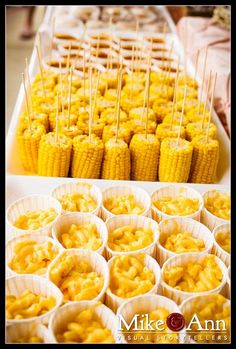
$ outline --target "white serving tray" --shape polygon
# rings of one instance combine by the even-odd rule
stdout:
[[[23,85],[21,84],[18,96],[12,116],[6,140],[6,152],[7,174],[10,175],[24,175],[28,174],[24,170],[19,159],[16,141],[16,132],[19,120],[19,115],[25,110],[24,101],[24,94]],[[218,137],[220,144],[220,159],[217,171],[217,183],[222,184],[229,184],[230,178],[230,142],[227,134],[214,110],[211,116],[218,129]],[[175,26],[164,6],[160,6],[172,32],[167,34],[166,38],[169,43],[174,41],[173,51],[179,53],[181,61],[183,61],[184,52],[181,44],[175,31]],[[36,50],[34,46],[29,65],[29,73],[31,80],[35,76],[39,69],[38,64]],[[55,7],[53,6],[49,6],[46,12],[42,26],[50,26],[50,22],[52,18]],[[187,71],[192,77],[194,74],[194,69],[191,63],[187,61]],[[198,76],[197,79],[200,83],[200,79]],[[142,34],[151,34],[147,32]]]

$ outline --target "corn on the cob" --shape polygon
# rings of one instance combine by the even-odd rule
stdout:
[[[176,138],[178,135],[180,125],[174,125],[173,123],[172,128],[170,124],[164,124],[162,123],[158,125],[156,131],[156,136],[160,141],[164,139],[165,138]],[[184,139],[186,138],[185,128],[182,126],[181,125],[180,133],[180,137]]]
[[[201,122],[203,118],[203,110],[198,113],[197,111],[191,110],[186,114],[186,115],[189,121],[192,122]],[[211,113],[207,112],[205,114],[205,120],[209,120],[210,116],[210,114]]]
[[[178,82],[178,86],[185,86],[187,83],[187,87],[188,86],[192,88],[197,90],[198,88],[198,82],[196,80],[189,76],[183,75],[179,77]]]
[[[77,89],[81,87],[82,85],[82,80],[79,76],[75,75],[73,75],[72,78],[72,88],[76,88]],[[66,74],[62,76],[62,82],[65,86],[69,86],[69,80],[70,78],[68,74]]]
[[[116,104],[116,101],[112,101],[108,100],[105,98],[101,96],[102,97],[97,98],[96,109],[97,107],[97,112],[100,113],[101,113],[108,108],[114,108]]]
[[[107,100],[116,102],[117,98],[117,89],[107,89],[104,95],[104,98]]]
[[[89,104],[90,98],[90,90],[87,86],[85,90],[83,89],[85,88],[79,88],[76,93],[77,96],[81,104],[83,105],[83,103],[88,104]],[[92,91],[92,100],[94,100],[95,94],[95,88],[93,88]],[[100,97],[101,95],[100,91],[98,89],[97,93],[97,97]]]
[[[100,178],[100,173],[102,162],[104,150],[104,146],[102,141],[95,135],[91,135],[91,142],[89,141],[89,137],[85,135],[74,137],[73,142],[72,159],[71,170],[71,174],[73,178]]]
[[[150,94],[152,94],[152,93],[156,95],[156,98],[164,98],[168,100],[172,100],[173,98],[173,93],[174,91],[173,87],[169,86],[165,84],[161,85],[151,84],[150,87]]]
[[[49,130],[49,122],[48,115],[44,113],[38,113],[32,112],[30,116],[31,116],[31,120],[39,123],[43,125],[47,133]],[[23,113],[19,118],[20,120],[20,124],[24,124],[28,126],[28,117],[26,113]]]
[[[69,172],[71,154],[72,146],[72,140],[64,135],[58,134],[58,141],[56,141],[54,132],[50,132],[42,137],[39,145],[38,166],[38,175],[42,176],[59,177],[67,177]]]
[[[117,124],[116,123],[116,108],[108,108],[102,112],[100,116],[100,119],[107,125]],[[120,110],[120,122],[124,122],[128,120],[128,118],[127,113],[122,110]]]
[[[116,125],[106,125],[103,130],[102,139],[104,143],[105,144],[109,139],[113,138],[116,134]],[[120,125],[118,132],[118,138],[124,141],[128,144],[130,143],[131,138],[132,134],[131,130],[127,127]]]
[[[156,181],[157,179],[159,158],[160,148],[160,144],[158,139],[152,134],[147,134],[147,139],[145,134],[135,134],[132,138],[130,143],[131,165],[131,179],[135,180],[146,181]]]
[[[98,89],[98,93],[99,95],[103,95],[105,91],[106,87],[106,82],[104,80],[100,79],[99,80]],[[85,85],[85,89],[88,90],[90,86],[89,78],[87,79],[85,79],[85,83],[84,85],[84,80],[81,81],[81,90],[83,91]],[[92,86],[96,86],[97,76],[94,74],[92,78]],[[80,90],[79,88],[78,92]]]
[[[152,108],[154,103],[159,97],[159,95],[154,92],[149,91],[149,107]],[[138,94],[135,99],[137,103],[139,103],[138,107],[139,106],[143,106],[145,96],[145,92],[144,90]],[[167,102],[166,98],[165,101],[166,102]],[[135,107],[136,106],[132,107],[135,108]]]
[[[55,100],[49,100],[43,101],[45,100],[38,101],[37,99],[33,99],[33,103],[32,106],[33,110],[37,113],[44,113],[49,115],[51,113],[55,112],[56,106]]]
[[[131,96],[134,97],[138,95],[144,88],[144,87],[142,83],[138,83],[134,81],[132,85],[132,83],[129,83],[124,86],[122,91],[127,95],[131,97]]]
[[[79,129],[77,125],[70,125],[69,129],[68,126],[69,125],[62,125],[60,128],[60,133],[72,139],[77,136],[79,135],[83,135],[83,131],[80,129]]]
[[[193,151],[192,161],[189,180],[192,183],[203,183],[207,184],[214,183],[216,178],[216,174],[217,166],[219,158],[219,144],[218,140],[208,139],[208,142],[206,142],[206,136],[197,136],[192,139]]]
[[[97,137],[102,138],[103,128],[104,130],[105,124],[101,119],[96,119],[98,120],[94,120],[92,124],[92,130],[91,128],[92,133],[96,135]],[[79,121],[77,123],[78,128],[83,131],[84,134],[87,135],[89,134],[89,127],[87,122],[83,122]]]
[[[151,83],[154,83],[160,85],[164,83],[168,85],[173,86],[174,82],[174,78],[169,76],[170,77],[166,77],[164,74],[160,74],[159,72],[152,71],[150,74],[150,79]]]
[[[19,153],[19,157],[21,161],[23,168],[27,171],[35,173],[37,172],[38,156],[39,143],[42,137],[46,132],[44,126],[34,121],[31,124],[31,131],[26,124],[21,124],[17,131],[17,144]]]
[[[139,96],[136,97],[138,98],[129,98],[127,95],[121,94],[121,98],[120,105],[122,109],[128,113],[129,113],[130,110],[137,107],[141,107],[143,104],[143,98],[139,98]]]
[[[32,89],[32,98],[40,100],[45,100],[45,96],[43,91],[42,88],[38,87],[37,86],[37,90],[36,88]],[[55,96],[54,90],[48,89],[43,90],[45,91],[46,97],[48,100],[52,100],[52,102]]]
[[[186,114],[192,111],[193,110],[197,110],[198,106],[198,100],[196,99],[188,99],[186,98],[184,106],[184,111]],[[178,101],[176,106],[178,111],[182,111],[182,109],[183,101],[181,100],[179,101]],[[202,103],[201,103],[200,107],[201,112],[203,112],[204,107]]]
[[[113,138],[108,141],[105,144],[104,158],[102,168],[102,179],[121,180],[130,180],[130,171],[131,167],[130,160],[130,151],[127,144],[122,140]]]
[[[206,135],[207,131],[207,124],[209,123],[204,123],[203,126],[201,122],[196,122],[198,123],[189,123],[186,127],[186,139],[190,141],[196,136],[201,135]],[[210,123],[209,126],[209,137],[213,139],[217,138],[216,137],[217,131],[216,125],[214,123]]]
[[[129,113],[129,117],[132,119],[136,119],[144,121],[146,120],[147,108],[139,107],[140,108],[135,108],[131,109]],[[154,111],[150,108],[148,108],[148,120],[156,122],[156,115]]]
[[[130,120],[128,123],[134,135],[135,134],[141,133],[141,134],[145,132],[146,122],[141,120],[139,120],[133,119],[135,120]],[[152,121],[148,121],[147,128],[147,133],[151,134],[155,134],[156,129],[157,125],[156,122]]]
[[[128,84],[132,84],[133,81],[135,81],[135,83],[142,83],[144,86],[146,79],[146,74],[143,72],[133,72],[132,74],[128,74],[124,76],[125,78],[125,83]]]
[[[181,112],[178,112],[176,111],[173,116],[173,118],[171,113],[166,115],[164,118],[163,123],[164,124],[171,124],[171,121],[173,125],[178,125],[180,124],[181,116]],[[182,125],[185,126],[187,125],[189,121],[186,115],[183,115],[182,121]]]
[[[66,111],[64,114],[61,111],[58,116],[58,122],[59,128],[63,126],[63,125],[67,125],[68,119],[68,115]],[[55,110],[54,112],[49,114],[49,117],[50,131],[54,131],[56,127],[56,117]],[[70,114],[70,124],[72,125],[76,125],[78,119],[77,115],[73,114]]]
[[[173,108],[173,103],[172,101],[168,101],[162,98],[159,98],[154,101],[152,108],[156,115],[156,119],[157,123],[161,123],[166,115],[171,113]]]
[[[159,172],[159,180],[165,182],[187,182],[189,177],[192,156],[193,148],[192,144],[189,142],[180,138],[177,145],[177,139],[169,138],[165,138],[161,143],[160,153]]]
[[[109,70],[108,75],[107,72],[106,72],[100,75],[100,79],[106,84],[107,84],[108,89],[113,88],[117,88],[117,70]],[[124,82],[124,76],[123,78],[123,82],[122,85]]]
[[[198,99],[198,91],[195,89],[191,87],[187,86],[186,96],[186,100],[189,99]],[[185,85],[181,85],[177,87],[177,99],[178,101],[183,100],[184,97]]]
[[[69,82],[68,80],[68,85],[62,85],[62,87],[60,83],[56,85],[55,84],[54,91],[55,97],[58,91],[61,96],[61,93],[63,98],[67,98],[68,96],[69,86]],[[72,86],[71,89],[71,93],[74,94],[76,93],[77,89],[75,86]]]

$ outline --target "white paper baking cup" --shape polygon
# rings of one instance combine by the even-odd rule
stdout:
[[[228,269],[227,280],[226,286],[227,284],[226,296],[229,300],[231,297],[231,269],[229,265]]]
[[[106,225],[103,220],[98,217],[95,215],[87,213],[80,213],[74,212],[72,213],[68,213],[64,215],[63,215],[57,220],[53,226],[52,231],[52,235],[58,245],[64,250],[67,249],[61,244],[60,240],[61,234],[69,230],[72,224],[80,225],[89,224],[95,224],[99,235],[102,240],[102,245],[95,251],[98,253],[102,255],[104,254],[105,245],[107,244],[108,234]]]
[[[99,187],[91,183],[85,182],[75,181],[77,182],[73,182],[65,183],[55,187],[52,191],[51,194],[56,200],[60,199],[63,195],[67,194],[71,194],[75,193],[84,194],[90,195],[97,203],[97,205],[95,209],[89,213],[98,215],[102,202],[102,193]],[[62,209],[62,213],[71,213],[71,211],[67,211]]]
[[[155,258],[156,252],[156,244],[159,238],[159,230],[158,223],[150,218],[144,216],[136,215],[117,215],[119,216],[114,216],[107,219],[106,224],[108,232],[108,235],[116,229],[123,226],[129,225],[138,228],[148,229],[152,230],[153,234],[153,242],[144,248],[133,251],[125,252],[112,250],[108,245],[108,241],[106,247],[106,258],[109,259],[114,256],[121,255],[132,255],[141,253],[145,253]]]
[[[144,295],[152,294],[156,294],[157,292],[158,287],[161,281],[161,273],[159,265],[155,259],[150,256],[146,254],[145,253],[144,266],[145,266],[153,272],[155,276],[155,282],[154,286]],[[126,298],[122,298],[117,296],[111,292],[110,288],[109,287],[106,291],[106,297],[105,304],[115,312],[116,312],[119,306],[129,299],[136,298],[134,297]],[[108,262],[108,266],[109,270],[109,272],[114,261],[117,256],[113,256]]]
[[[7,240],[20,235],[26,234],[29,230],[20,229],[14,226],[14,223],[18,217],[24,215],[28,211],[47,210],[50,208],[54,208],[58,214],[56,218],[44,227],[35,230],[31,230],[30,232],[33,232],[33,234],[47,235],[50,236],[51,234],[51,229],[53,224],[58,218],[61,214],[61,209],[62,211],[61,205],[56,199],[48,195],[28,195],[30,196],[25,196],[17,200],[10,205],[7,210],[7,224],[9,225],[9,229],[7,232]]]
[[[12,325],[7,327],[6,332],[6,343],[14,343],[20,338],[27,338],[33,336],[37,336],[42,339],[43,343],[53,343],[50,337],[50,333],[48,329],[48,328],[41,324],[39,324],[32,322],[28,322],[30,323],[21,323]]]
[[[152,217],[158,222],[159,222],[164,219],[169,218],[177,217],[178,216],[173,216],[165,213],[159,210],[153,203],[154,202],[163,198],[164,197],[173,197],[175,198],[181,195],[188,198],[194,199],[198,199],[199,203],[199,209],[195,212],[189,215],[184,216],[180,216],[182,217],[191,218],[200,221],[200,217],[201,211],[203,207],[203,201],[202,197],[199,192],[195,190],[190,187],[181,185],[169,185],[159,188],[158,188],[152,192],[151,196],[152,206]]]
[[[69,249],[62,251],[53,261],[50,265],[47,272],[47,277],[50,281],[50,273],[52,269],[53,268],[59,264],[61,260],[64,256],[75,255],[77,256],[78,260],[79,261],[83,261],[91,265],[93,271],[97,272],[100,275],[104,277],[104,282],[103,287],[100,293],[92,300],[97,301],[99,301],[104,302],[106,290],[109,284],[109,271],[107,263],[104,257],[102,257],[99,253],[85,249]],[[69,302],[71,301],[67,301],[65,302]]]
[[[63,299],[63,295],[57,286],[50,281],[43,277],[34,275],[30,275],[22,274],[24,275],[19,275],[11,277],[6,279],[6,295],[13,295],[18,297],[27,289],[36,294],[48,297],[52,296],[56,301],[56,305],[50,310],[46,313],[42,315],[25,319],[7,319],[6,322],[7,325],[11,325],[21,323],[25,323],[34,322],[38,323],[47,324],[50,317],[53,313],[62,303]]]
[[[32,233],[26,233],[28,234],[21,235],[12,239],[7,242],[6,247],[6,266],[8,274],[8,276],[23,275],[16,272],[8,266],[8,264],[12,259],[15,255],[14,250],[14,248],[17,243],[29,240],[33,240],[37,242],[38,244],[42,244],[46,242],[51,242],[56,249],[57,249],[59,254],[61,247],[56,244],[55,240],[47,236],[42,235],[35,235]],[[46,276],[46,273],[42,274],[39,275],[41,276]],[[32,275],[36,275],[38,274],[34,274]]]
[[[227,269],[224,263],[216,256],[214,256],[217,263],[221,270],[222,274],[222,280],[220,284],[215,288],[208,291],[200,292],[189,292],[177,290],[169,285],[164,281],[164,277],[165,269],[170,267],[179,266],[183,266],[190,262],[195,263],[199,263],[204,260],[204,258],[210,254],[189,253],[185,253],[183,254],[177,255],[170,258],[163,264],[161,271],[161,276],[162,280],[161,282],[163,295],[173,300],[178,304],[182,303],[186,299],[192,296],[199,295],[204,295],[214,293],[220,293],[220,292],[226,283],[227,277]]]
[[[106,200],[110,197],[113,196],[134,195],[135,200],[144,207],[144,211],[141,216],[149,216],[150,214],[151,204],[151,200],[149,195],[144,189],[131,185],[115,185],[117,186],[112,186],[105,189],[102,194],[103,199],[102,203],[102,217],[104,221],[107,219],[116,215],[107,210],[104,206],[103,203]]]
[[[213,249],[213,253],[221,259],[228,268],[230,264],[230,253],[226,252],[217,242],[216,240],[218,232],[221,231],[226,232],[230,231],[230,224],[228,223],[224,223],[214,228],[213,232],[214,242]]]
[[[159,223],[159,227],[160,233],[159,241],[157,243],[157,253],[156,258],[161,267],[165,261],[171,257],[180,254],[169,250],[163,247],[162,242],[174,233],[179,232],[190,232],[193,237],[204,241],[205,247],[205,251],[199,252],[200,254],[205,253],[209,253],[211,252],[214,240],[211,231],[205,226],[201,223],[195,220],[190,218],[180,217],[174,217],[176,218],[171,218],[163,220]],[[184,252],[187,253],[192,253],[190,252]]]
[[[226,220],[218,217],[214,215],[205,208],[207,207],[204,206],[201,213],[201,222],[205,225],[212,231],[217,226],[225,223],[229,223],[229,220]],[[205,203],[205,200],[210,197],[213,197],[216,191],[222,193],[222,194],[225,193],[230,194],[226,191],[222,190],[218,190],[212,189],[214,190],[209,190],[203,193],[202,195],[203,199],[203,203]]]
[[[185,317],[185,314],[188,314],[191,310],[192,306],[194,306],[194,302],[198,299],[200,298],[203,302],[205,299],[206,305],[211,299],[211,295],[207,294],[209,295],[199,295],[190,297],[182,302],[180,306],[179,307],[181,311],[181,312]],[[186,331],[187,336],[187,340],[186,343],[197,344],[197,342],[190,338],[188,338],[189,336],[190,331]],[[230,305],[230,301],[228,300],[227,299],[224,305],[225,306],[226,306]],[[210,318],[209,320],[211,320]]]
[[[61,332],[64,326],[68,323],[73,321],[77,314],[86,309],[91,309],[98,302],[92,301],[81,301],[79,302],[71,302],[60,307],[53,315],[50,320],[49,325],[49,330],[54,341],[54,343],[58,343],[56,338],[56,334]],[[94,313],[98,316],[103,326],[111,330],[113,336],[116,342],[116,343],[120,343],[125,340],[122,335],[118,335],[118,320],[114,313],[108,307],[103,304],[98,304],[94,309]]]
[[[149,313],[161,307],[167,309],[171,313],[181,313],[180,309],[174,301],[163,296],[157,295],[144,295],[138,296],[133,298],[126,301],[118,307],[117,313],[118,319],[122,315],[124,320],[129,324],[132,319],[136,314],[145,313]],[[184,343],[185,331],[185,327],[180,331],[178,332],[179,336],[179,343]],[[118,332],[122,334],[122,330]]]

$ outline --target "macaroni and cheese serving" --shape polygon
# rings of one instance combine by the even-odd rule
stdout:
[[[164,271],[164,281],[170,286],[178,290],[188,292],[203,292],[211,290],[219,286],[223,278],[222,272],[216,261],[215,256],[211,255],[207,255],[202,262],[190,262],[185,265],[179,265],[171,267],[167,267]]]
[[[125,214],[141,214],[144,212],[144,208],[141,204],[136,201],[134,195],[130,194],[128,195],[112,196],[104,201],[104,206],[107,210],[116,215]]]
[[[230,202],[230,196],[226,193],[221,193],[216,190],[215,190],[212,195],[204,199],[205,208],[211,213],[216,216],[225,220],[229,220],[230,218],[230,211],[231,207]]]
[[[29,239],[16,243],[14,247],[14,256],[8,264],[9,268],[10,268],[17,273],[22,274],[36,274],[41,275],[45,273],[48,266],[58,253],[58,249],[54,246],[52,242],[48,241],[42,243],[38,243],[37,241]]]
[[[82,311],[75,317],[73,321],[66,323],[66,324],[59,333],[56,334],[57,341],[60,343],[66,342],[73,343],[116,343],[110,329],[106,328],[102,323],[98,316],[91,307]]]
[[[48,297],[36,294],[27,289],[18,297],[11,295],[6,295],[6,318],[9,319],[19,320],[38,316],[42,315],[46,313],[56,305],[56,300],[52,296]]]
[[[117,228],[113,231],[109,233],[108,242],[108,246],[114,251],[119,251],[124,252],[133,251],[144,248],[145,247],[149,245],[153,242],[154,236],[153,231],[150,229],[145,229],[141,227],[138,228],[128,225]]]
[[[43,227],[47,225],[51,222],[56,218],[58,214],[56,210],[54,208],[50,208],[47,210],[28,211],[23,215],[18,217],[14,223],[14,226],[20,229],[27,230],[35,230]]]
[[[227,231],[221,231],[219,230],[216,235],[215,238],[216,241],[221,248],[225,251],[229,253],[230,253],[230,248],[231,234],[229,230]]]
[[[144,265],[144,261],[145,255],[141,255],[133,256],[126,256],[124,255],[115,257],[111,266],[110,273],[110,291],[117,296],[123,298],[127,298],[134,297],[139,295],[144,294],[151,290],[154,286],[155,282],[155,275],[149,268]]]
[[[154,206],[161,211],[166,214],[174,216],[186,216],[195,213],[199,208],[199,200],[186,197],[184,196],[180,195],[176,197],[164,197],[161,199],[153,202]]]
[[[75,211],[82,212],[91,212],[95,210],[97,206],[97,202],[96,201],[91,195],[87,194],[75,193],[71,193],[73,194],[65,194],[61,196],[58,200],[61,204],[62,205],[62,209],[66,211],[77,212]]]
[[[69,229],[68,231],[62,232],[61,236],[60,236],[59,240],[64,247],[67,248],[84,248],[92,250],[96,250],[101,247],[102,243],[102,240],[98,232],[95,224],[86,224],[80,225],[72,224]]]
[[[168,250],[177,253],[196,252],[200,252],[205,250],[206,249],[204,241],[200,239],[196,238],[192,236],[191,232],[185,231],[181,232],[176,232],[167,237],[162,243],[162,246]]]
[[[100,275],[94,271],[91,265],[84,261],[79,260],[78,256],[74,255],[64,255],[60,260],[50,271],[49,276],[51,281],[55,283],[60,289],[64,296],[64,300],[69,301],[91,300],[98,296],[102,289],[104,284],[104,277]]]

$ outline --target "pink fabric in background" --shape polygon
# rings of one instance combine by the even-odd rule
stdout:
[[[217,72],[217,79],[215,91],[214,104],[215,109],[228,133],[230,129],[230,51],[231,47],[230,40],[230,32],[227,30],[213,23],[212,19],[199,17],[182,17],[177,25],[177,32],[184,47],[184,34],[186,30],[186,52],[188,59],[190,59],[194,65],[196,60],[197,50],[199,50],[198,70],[198,74],[201,78],[203,74],[203,70],[205,53],[205,49],[209,44],[206,68],[205,81],[204,85],[206,89],[206,81],[209,75],[210,69],[213,73]]]

